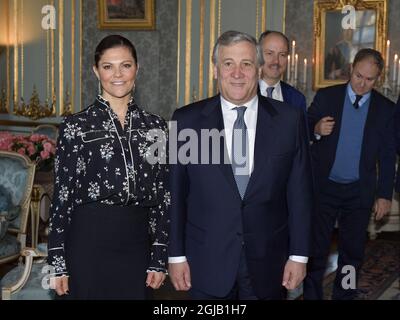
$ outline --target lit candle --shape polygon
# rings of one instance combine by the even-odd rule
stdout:
[[[294,78],[295,84],[297,84],[298,74],[298,54],[295,54],[295,67]]]
[[[296,66],[295,65],[295,42],[293,39],[292,44],[292,53],[291,51],[292,57],[291,59],[292,63],[292,67]]]
[[[394,56],[394,61],[392,73],[392,80],[394,84],[396,82],[396,78],[397,64],[398,56],[396,53]]]
[[[303,81],[304,85],[306,85],[307,75],[307,60],[305,57],[304,61],[303,76]]]
[[[400,60],[399,58],[398,65],[398,73],[397,82],[397,86],[400,86]]]
[[[289,54],[288,58],[287,67],[287,82],[290,82],[290,70],[291,66],[290,61],[291,63],[291,58]]]
[[[387,40],[386,53],[386,62],[385,60],[386,71],[388,71],[389,63],[390,46],[390,40]]]

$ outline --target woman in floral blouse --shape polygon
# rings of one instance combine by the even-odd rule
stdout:
[[[135,48],[129,40],[119,35],[112,35],[104,38],[96,47],[94,71],[101,85],[102,92],[91,105],[82,111],[67,117],[61,124],[55,163],[55,189],[50,214],[50,226],[48,260],[57,277],[53,278],[53,286],[58,294],[73,299],[145,299],[149,297],[149,287],[156,289],[164,282],[166,273],[170,194],[167,185],[167,169],[165,156],[167,124],[164,120],[139,108],[132,97],[139,67]],[[153,156],[150,151],[156,142],[159,147]],[[156,161],[149,161],[152,155]]]

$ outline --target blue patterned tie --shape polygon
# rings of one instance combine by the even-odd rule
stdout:
[[[242,199],[243,199],[247,186],[249,179],[249,166],[248,145],[248,141],[247,128],[244,119],[244,114],[246,110],[245,106],[234,108],[237,112],[237,117],[235,121],[233,126],[232,145],[232,168],[235,180],[240,194]]]
[[[272,93],[274,89],[274,87],[269,87],[265,90],[267,91],[267,96],[268,98],[272,98]]]

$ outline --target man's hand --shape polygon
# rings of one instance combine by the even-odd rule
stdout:
[[[300,283],[302,282],[306,275],[306,263],[302,263],[293,261],[292,260],[288,260],[285,266],[282,285],[288,290],[292,290],[299,286]]]
[[[375,218],[376,220],[380,220],[386,215],[390,212],[391,208],[391,201],[383,198],[380,198],[375,201],[374,208]]]
[[[57,295],[61,296],[62,295],[69,294],[68,279],[70,278],[67,276],[61,276],[59,277],[52,277],[50,280],[50,288],[55,290],[57,294]]]
[[[188,291],[191,287],[191,281],[190,270],[189,265],[187,261],[179,263],[169,263],[169,274],[171,281],[173,285],[177,291]]]
[[[159,289],[161,285],[163,285],[166,276],[164,272],[157,272],[151,271],[153,272],[148,272],[146,282],[146,286],[149,286],[154,289]]]
[[[329,116],[328,116],[320,119],[314,128],[314,133],[315,133],[321,136],[326,136],[331,134],[335,124],[334,118]]]

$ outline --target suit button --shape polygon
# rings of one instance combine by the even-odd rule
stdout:
[[[244,242],[243,240],[241,244],[242,244],[242,245],[243,247],[245,243]]]

